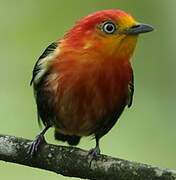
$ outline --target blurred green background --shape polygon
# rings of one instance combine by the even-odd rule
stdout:
[[[135,91],[134,102],[132,108],[126,109],[120,120],[116,125],[101,141],[101,147],[102,153],[112,156],[154,165],[166,168],[176,169],[176,163],[175,159],[176,149],[176,114],[175,105],[176,99],[175,95],[176,89],[176,53],[175,49],[176,35],[176,25],[175,21],[176,13],[176,0],[150,0],[146,1],[136,0],[110,0],[106,1],[98,0],[97,1],[91,0],[87,1],[79,0],[75,1],[65,0],[29,0],[16,0],[10,1],[0,0],[0,101],[0,117],[1,121],[0,130],[0,134],[7,134],[32,139],[36,136],[39,131],[36,115],[36,109],[32,89],[29,85],[32,69],[36,60],[50,43],[62,36],[65,32],[73,26],[75,21],[84,16],[97,10],[110,9],[121,9],[131,13],[138,21],[153,25],[157,29],[153,32],[141,36],[134,55],[132,59],[135,76]],[[13,180],[24,179],[61,180],[72,179],[46,171],[0,161],[0,175],[1,179]],[[94,146],[94,142],[88,138],[84,138],[79,146],[85,149],[89,149]],[[46,136],[48,142],[57,144],[61,144],[53,139],[53,129],[51,129]]]

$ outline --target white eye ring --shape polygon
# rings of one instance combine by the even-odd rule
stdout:
[[[108,34],[111,34],[115,32],[116,30],[116,25],[115,24],[111,22],[108,22],[104,24],[103,27],[103,31]]]

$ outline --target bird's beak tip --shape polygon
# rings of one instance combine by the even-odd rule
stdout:
[[[151,25],[140,23],[134,25],[128,29],[124,31],[124,34],[133,35],[137,35],[143,33],[149,32],[154,30],[154,29]]]

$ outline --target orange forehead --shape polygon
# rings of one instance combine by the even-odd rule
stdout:
[[[102,10],[104,11],[99,11],[89,15],[81,19],[77,22],[77,26],[81,27],[85,30],[89,30],[93,28],[100,23],[102,23],[104,21],[114,21],[120,26],[123,28],[127,28],[137,23],[134,19],[129,13],[119,10]]]

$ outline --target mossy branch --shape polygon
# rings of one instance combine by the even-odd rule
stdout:
[[[101,155],[97,158],[97,161],[93,161],[90,168],[89,163],[87,156],[88,152],[79,148],[71,147],[58,146],[49,144],[43,144],[40,149],[40,151],[34,158],[30,158],[27,153],[31,141],[26,139],[14,137],[15,136],[0,135],[0,160],[11,162],[28,166],[47,170],[52,171],[56,173],[61,174],[65,176],[83,178],[87,179],[110,180],[176,180],[176,170],[172,170],[164,169],[143,164],[115,158],[109,156]]]

